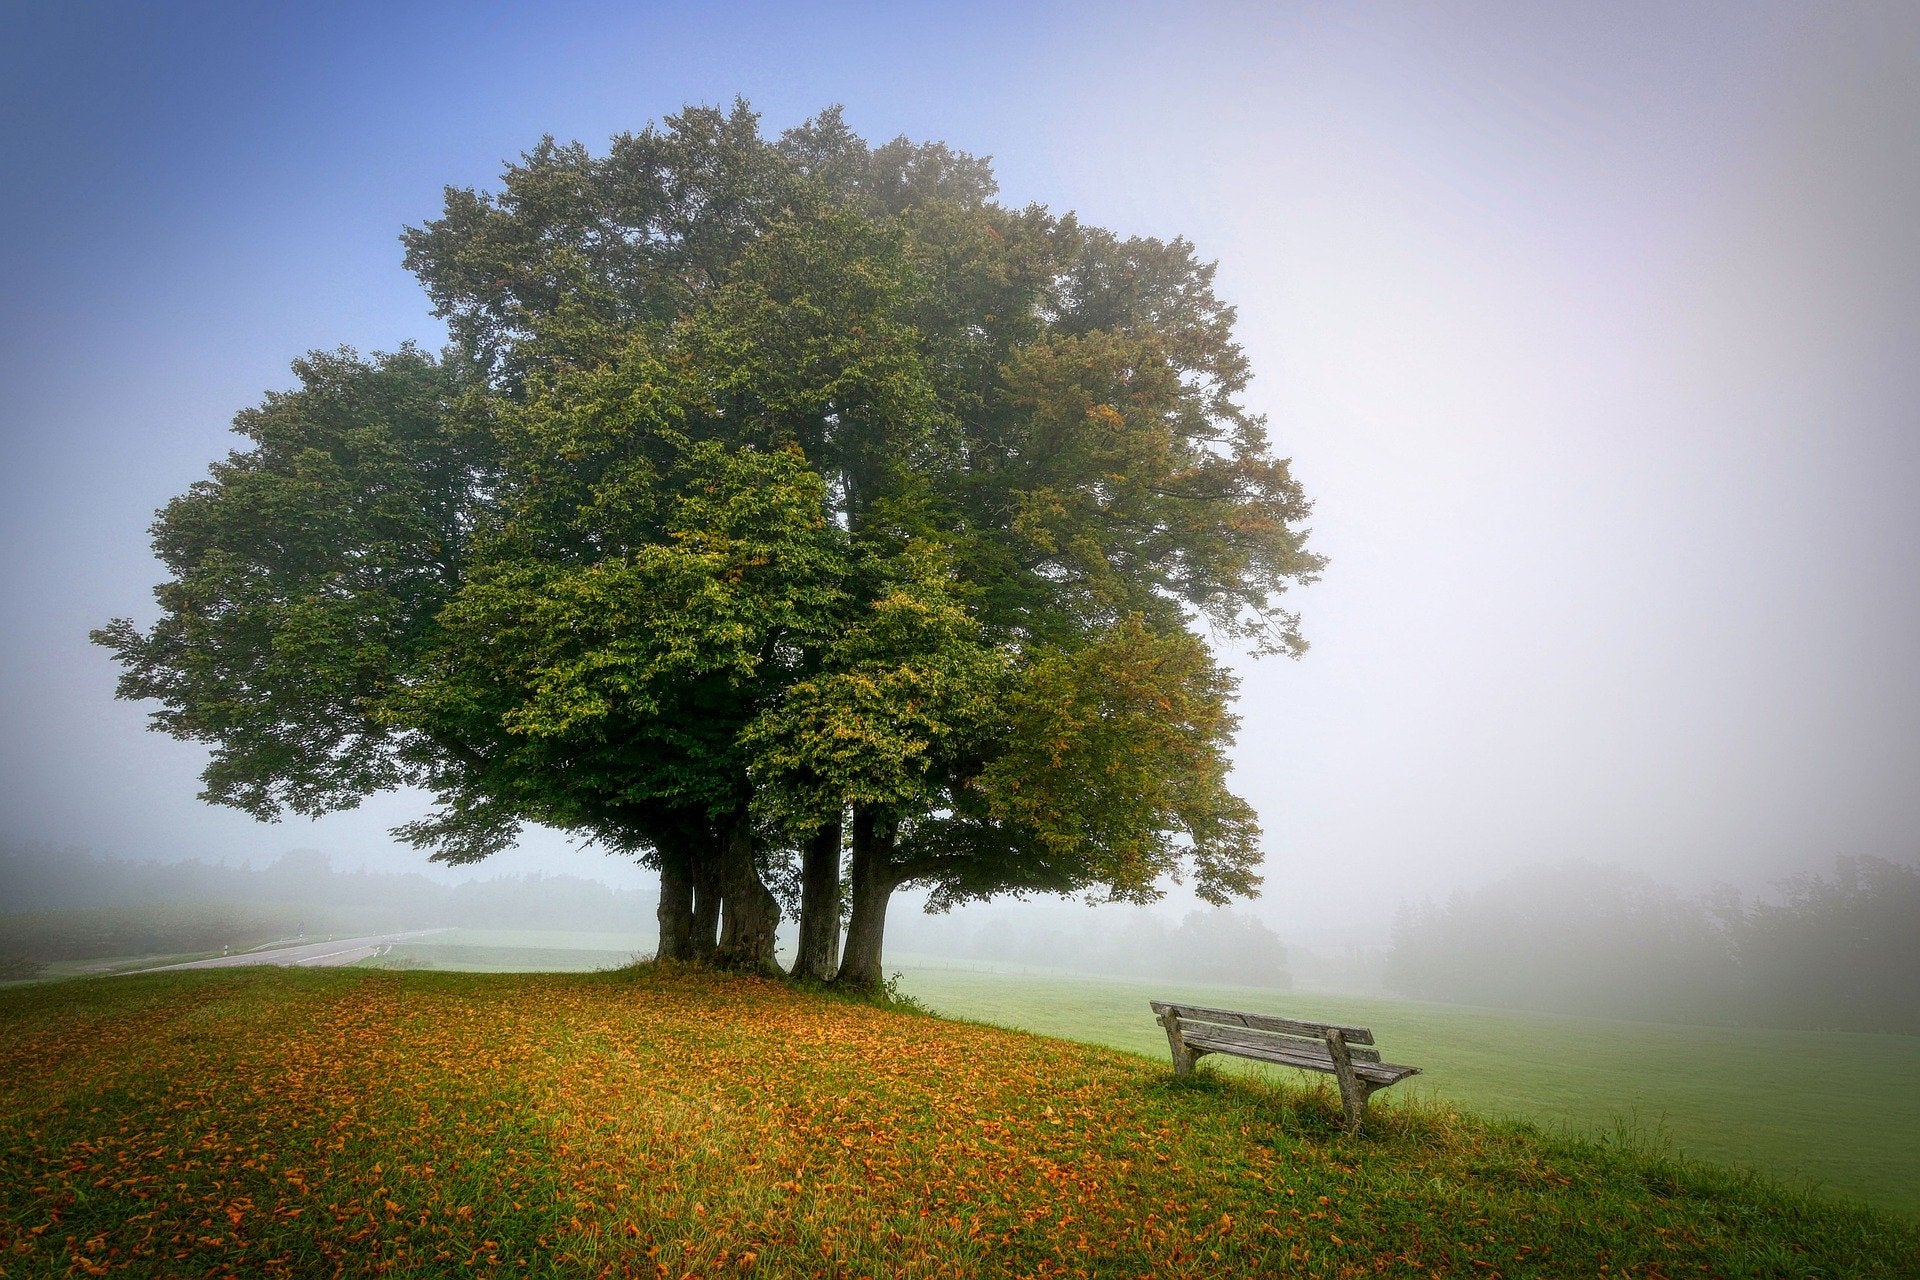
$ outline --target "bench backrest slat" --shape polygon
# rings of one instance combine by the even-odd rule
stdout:
[[[1170,1011],[1180,1019],[1255,1030],[1323,1042],[1324,1033],[1330,1028],[1339,1029],[1348,1045],[1373,1045],[1374,1038],[1370,1030],[1363,1027],[1302,1021],[1259,1014],[1153,1001],[1152,1006],[1156,1014],[1163,1016]]]
[[[1180,1019],[1179,1026],[1183,1038],[1199,1038],[1256,1049],[1282,1049],[1331,1062],[1331,1056],[1323,1040],[1289,1036],[1254,1029]],[[1378,1063],[1382,1060],[1378,1049],[1350,1045],[1347,1052],[1353,1061]]]

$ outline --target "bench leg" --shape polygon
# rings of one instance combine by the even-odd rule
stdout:
[[[1199,1054],[1188,1047],[1180,1033],[1176,1014],[1170,1010],[1159,1018],[1168,1037],[1173,1066],[1176,1077],[1188,1075],[1192,1070]]]
[[[1372,1090],[1370,1085],[1360,1079],[1353,1069],[1343,1032],[1336,1028],[1328,1028],[1324,1034],[1341,1094],[1347,1129],[1355,1137],[1361,1134],[1367,1100]]]
[[[1363,1121],[1368,1100],[1374,1089],[1363,1080],[1350,1090],[1343,1083],[1342,1092],[1342,1099],[1347,1129],[1352,1135],[1359,1136],[1362,1132]]]

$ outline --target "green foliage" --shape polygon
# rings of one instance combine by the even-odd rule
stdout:
[[[1232,685],[1194,633],[1203,626],[1271,653],[1305,647],[1278,597],[1321,567],[1303,543],[1308,503],[1239,397],[1249,373],[1212,275],[1186,242],[1120,238],[1042,209],[1001,209],[987,162],[932,144],[866,145],[833,109],[775,140],[739,102],[726,111],[693,107],[596,155],[547,139],[506,170],[498,193],[448,190],[443,216],[406,232],[407,259],[456,339],[446,357],[317,355],[295,366],[303,385],[236,420],[251,444],[161,514],[155,540],[172,576],[150,631],[119,619],[97,635],[123,662],[122,696],[159,701],[155,727],[213,745],[205,796],[261,816],[324,812],[405,783],[434,793],[438,811],[401,833],[452,862],[488,856],[533,821],[695,869],[758,841],[721,890],[735,904],[850,809],[855,832],[879,833],[866,883],[879,892],[919,879],[943,902],[1037,887],[1143,899],[1184,868],[1211,902],[1254,891],[1258,833],[1251,809],[1225,788]]]
[[[505,171],[498,195],[449,188],[442,217],[405,233],[406,266],[419,277],[462,348],[476,353],[511,383],[539,347],[530,341],[536,323],[565,307],[587,321],[615,330],[666,324],[726,278],[732,264],[778,211],[804,196],[790,167],[759,135],[757,116],[741,102],[729,110],[691,107],[654,128],[614,138],[607,156],[595,160],[580,143],[557,144],[550,136]]]
[[[1238,722],[1226,708],[1235,681],[1215,664],[1202,642],[1182,631],[1156,636],[1136,616],[1075,651],[1049,651],[1034,662],[1009,704],[1005,741],[977,783],[990,815],[1027,829],[1056,855],[1073,851],[1093,870],[1090,879],[1125,901],[1150,899],[1156,879],[1177,874],[1183,857],[1192,859],[1198,896],[1215,904],[1252,892],[1259,883],[1257,829],[1251,808],[1225,788],[1227,764],[1222,748]]]
[[[957,602],[942,559],[932,547],[911,546],[877,587],[870,602],[821,653],[820,669],[789,687],[744,733],[764,810],[770,818],[789,830],[807,831],[836,816],[844,804],[862,805],[898,815],[916,815],[938,806],[949,779],[979,755],[993,726],[997,703],[1014,678],[1009,654],[981,642],[979,623]]]
[[[421,779],[419,745],[387,733],[378,716],[381,703],[421,653],[443,608],[469,571],[471,511],[494,471],[496,452],[485,422],[470,416],[467,378],[458,366],[407,348],[363,363],[350,351],[313,354],[293,366],[302,385],[236,417],[235,430],[251,441],[162,511],[154,526],[154,549],[173,576],[156,590],[162,617],[147,633],[121,618],[93,635],[121,661],[120,697],[158,701],[152,727],[213,747],[203,798],[270,819],[284,810],[311,816],[352,805],[369,793]]]
[[[1304,651],[1293,619],[1273,603],[1287,579],[1311,580],[1321,561],[1303,551],[1303,535],[1294,528],[1309,509],[1283,463],[1267,456],[1264,430],[1228,400],[1220,364],[1238,368],[1238,352],[1200,343],[1197,335],[1163,330],[1141,315],[1112,330],[1055,331],[1017,350],[1004,367],[1001,394],[1008,410],[988,477],[976,482],[1006,512],[994,533],[1015,562],[1036,568],[1024,585],[1052,621],[1038,632],[1056,638],[1072,620],[1143,614],[1162,630],[1180,628],[1183,608],[1198,612],[1220,629],[1270,651]],[[1127,300],[1143,308],[1164,305],[1171,299]]]
[[[621,840],[623,829],[657,842],[665,812],[721,812],[740,804],[745,791],[737,739],[758,705],[790,679],[805,645],[823,640],[840,608],[841,535],[824,517],[819,479],[791,452],[727,451],[710,442],[687,447],[673,469],[679,482],[665,503],[661,540],[637,545],[624,555],[587,561],[516,555],[495,558],[449,603],[420,678],[390,704],[390,719],[437,738],[489,744],[479,760],[442,786],[474,797],[475,819],[499,812]],[[485,853],[512,830],[476,819],[449,830],[419,829],[457,861]]]

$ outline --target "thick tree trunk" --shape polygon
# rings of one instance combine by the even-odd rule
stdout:
[[[692,859],[692,878],[693,896],[691,912],[691,932],[688,958],[701,963],[711,963],[715,960],[722,901],[715,850],[706,850]]]
[[[841,821],[837,819],[821,827],[809,841],[803,855],[801,908],[797,953],[790,975],[796,979],[826,982],[833,979],[839,955],[841,880]]]
[[[715,959],[723,967],[773,974],[780,973],[775,958],[775,937],[780,915],[778,903],[759,877],[754,862],[751,818],[744,806],[723,831],[717,877],[722,899],[722,916],[720,942]]]
[[[657,913],[659,938],[656,955],[660,960],[683,961],[694,958],[695,885],[692,871],[692,859],[687,849],[661,846],[659,850],[660,864],[660,892]]]
[[[836,983],[865,992],[878,993],[883,986],[882,950],[887,906],[898,881],[892,858],[898,824],[857,806],[853,814],[851,867],[852,911]]]

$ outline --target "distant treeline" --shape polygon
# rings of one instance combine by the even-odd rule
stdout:
[[[510,876],[448,885],[418,874],[335,870],[324,853],[295,851],[262,868],[191,861],[170,863],[123,861],[76,851],[0,848],[0,952],[45,961],[242,948],[300,934],[385,931],[439,926],[625,932],[653,930],[655,901],[651,893],[616,890],[600,882],[572,876]]]
[[[1285,989],[1292,985],[1286,946],[1266,925],[1252,915],[1225,908],[1191,912],[1177,923],[1152,909],[1031,905],[1014,907],[974,906],[935,916],[904,913],[889,930],[894,945],[902,951],[1114,976],[1237,984]]]
[[[1395,922],[1384,976],[1388,989],[1416,998],[1536,1010],[1670,1021],[1920,1034],[1920,867],[1873,858],[1846,858],[1829,875],[1800,875],[1778,883],[1772,896],[1749,903],[1728,889],[1696,898],[1615,868],[1578,864],[1530,869],[1441,903],[1401,910]]]

